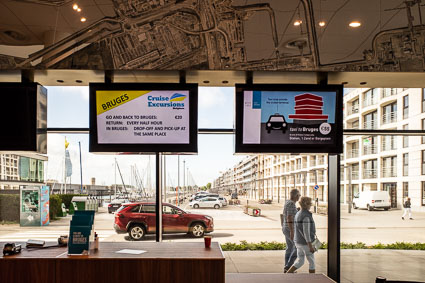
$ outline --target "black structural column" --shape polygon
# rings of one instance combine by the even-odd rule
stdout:
[[[328,155],[328,242],[327,275],[336,282],[340,282],[340,155]]]
[[[156,242],[162,242],[162,188],[162,170],[161,153],[156,152],[156,204],[155,208],[156,218]]]

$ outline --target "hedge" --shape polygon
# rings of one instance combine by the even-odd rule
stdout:
[[[0,221],[11,222],[19,222],[20,218],[19,213],[19,206],[20,198],[19,194],[0,194]]]
[[[50,213],[49,211],[50,216],[50,220],[55,220],[59,217],[61,210],[61,205],[62,201],[59,195],[50,195],[49,205]]]
[[[64,203],[66,208],[69,209],[69,207],[71,203],[72,198],[75,196],[86,196],[88,195],[80,194],[56,194],[58,195],[54,195],[59,197],[62,203]],[[52,197],[52,196],[53,195],[49,196]]]
[[[71,203],[72,198],[75,196],[86,196],[88,195],[76,194],[53,194],[55,195],[50,195],[50,219],[53,220],[59,219],[58,218],[62,209],[61,207],[61,203],[64,203],[66,208],[69,209],[69,207]]]
[[[341,249],[381,249],[404,250],[425,250],[425,243],[418,243],[398,242],[390,244],[384,244],[380,243],[373,245],[366,245],[364,242],[350,243],[341,242]],[[286,244],[274,241],[272,242],[248,243],[247,241],[240,241],[240,244],[232,243],[229,242],[221,245],[222,251],[234,251],[257,250],[282,250],[286,249]],[[327,243],[323,243],[320,249],[327,249]]]

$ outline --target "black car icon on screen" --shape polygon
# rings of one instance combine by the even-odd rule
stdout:
[[[287,124],[285,119],[284,116],[277,113],[275,114],[270,116],[266,124],[266,128],[268,134],[269,132],[270,134],[271,130],[282,130],[283,133],[285,133],[287,128]]]

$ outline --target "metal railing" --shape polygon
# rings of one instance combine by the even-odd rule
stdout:
[[[382,176],[385,177],[396,177],[397,175],[397,168],[394,166],[390,166],[392,167],[383,167],[382,170]]]
[[[364,179],[368,179],[377,178],[377,170],[375,169],[364,169],[363,172],[363,177]]]
[[[382,93],[382,97],[384,98],[392,96],[397,94],[397,91],[393,91],[396,89],[390,88],[384,88]]]
[[[371,106],[372,105],[377,104],[377,98],[374,96],[370,97],[372,98],[364,99],[363,102],[363,107]]]
[[[365,121],[363,124],[363,128],[366,129],[376,129],[377,127],[377,121],[375,120],[371,120],[369,121]]]
[[[397,148],[397,143],[395,138],[391,138],[393,139],[385,140],[385,138],[382,142],[382,151],[396,150]]]
[[[354,106],[348,107],[347,115],[350,115],[359,113],[359,106],[358,105]]]
[[[347,158],[357,158],[359,155],[359,149],[357,148],[353,148],[349,150],[348,150],[347,154]]]
[[[351,176],[352,180],[358,180],[359,178],[359,171],[351,171]]]
[[[397,112],[389,112],[391,113],[387,113],[382,116],[382,123],[385,124],[397,122]]]
[[[373,154],[377,154],[377,146],[375,145],[370,145],[366,146],[363,146],[363,154],[366,155]]]

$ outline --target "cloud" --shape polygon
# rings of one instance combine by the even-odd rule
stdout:
[[[199,87],[199,108],[202,109],[209,108],[213,108],[221,104],[226,103],[226,102],[232,94],[234,92],[234,88],[229,88],[209,87]]]

